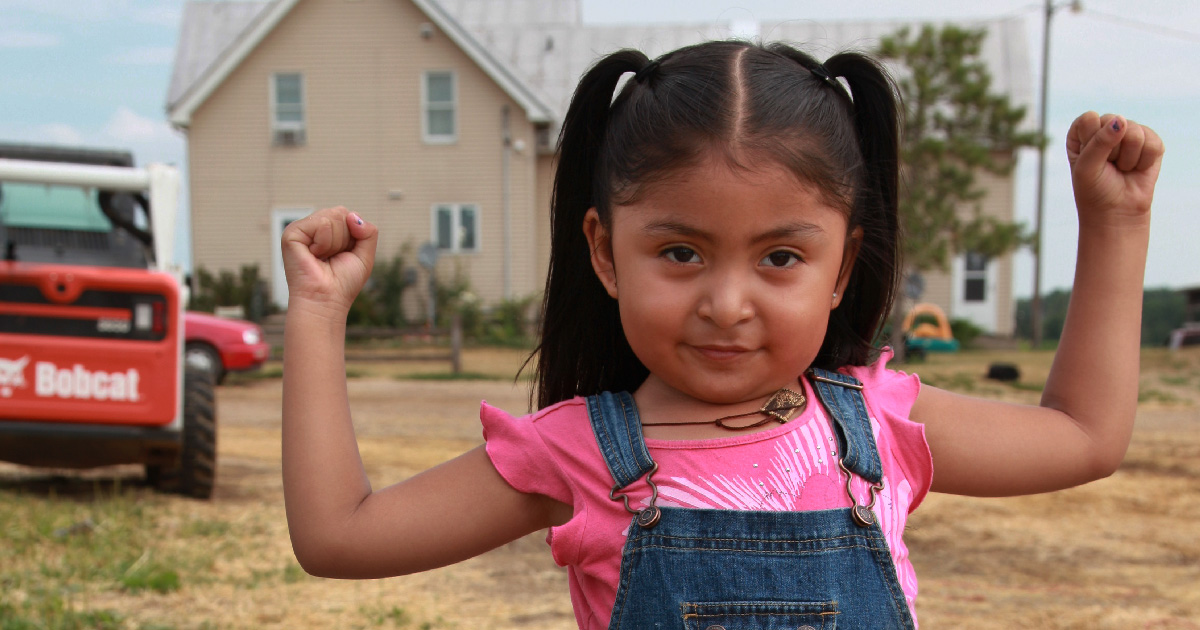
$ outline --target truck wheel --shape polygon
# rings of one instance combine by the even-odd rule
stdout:
[[[147,479],[160,491],[177,493],[194,498],[207,499],[211,497],[214,486],[216,467],[216,431],[213,376],[210,372],[188,367],[185,372],[184,395],[183,439],[179,459],[171,466],[147,466]]]

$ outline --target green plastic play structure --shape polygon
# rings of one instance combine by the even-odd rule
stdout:
[[[941,308],[931,303],[918,303],[909,311],[903,323],[906,341],[906,348],[909,353],[921,355],[932,352],[955,352],[959,350],[960,342],[953,337],[948,319]],[[917,320],[922,318],[933,318],[934,322]]]

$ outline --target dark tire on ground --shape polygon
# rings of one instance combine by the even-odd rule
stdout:
[[[216,468],[216,425],[213,374],[204,370],[187,368],[185,374],[184,399],[183,441],[178,460],[171,466],[146,466],[147,481],[160,491],[176,493],[195,498],[209,499],[213,492]]]
[[[207,370],[212,374],[214,383],[221,384],[225,378],[226,372],[216,349],[206,343],[194,342],[186,344],[185,355],[187,365],[194,368],[199,368]]]

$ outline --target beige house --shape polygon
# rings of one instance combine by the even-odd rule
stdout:
[[[278,245],[285,224],[323,206],[346,205],[381,227],[380,257],[431,242],[439,250],[438,274],[466,273],[473,290],[486,303],[536,294],[543,288],[549,243],[549,204],[553,173],[553,143],[577,79],[601,55],[623,47],[638,47],[651,56],[702,40],[750,37],[797,42],[820,57],[847,47],[867,48],[902,24],[881,22],[818,23],[808,22],[610,26],[582,25],[580,0],[274,0],[270,2],[189,2],[185,8],[167,106],[170,122],[187,134],[193,237],[193,267],[220,271],[254,263],[270,277],[273,300],[283,306],[287,298]],[[1011,261],[959,258],[952,273],[927,277],[923,298],[1002,336],[1012,334]],[[1018,104],[1031,100],[1023,24],[1010,20],[991,23],[985,51],[997,90],[1009,93]],[[985,210],[1007,219],[1012,217],[1013,181],[991,180]]]

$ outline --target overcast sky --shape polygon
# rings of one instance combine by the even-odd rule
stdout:
[[[1195,114],[1200,101],[1200,2],[1173,0],[1084,0],[1081,13],[1061,8],[1053,19],[1049,101],[1043,288],[1068,287],[1072,280],[1077,226],[1062,141],[1073,117],[1084,111],[1117,112],[1154,127],[1165,140],[1167,152],[1156,196],[1146,286],[1200,286],[1200,214],[1196,210],[1200,192],[1200,121]],[[164,105],[182,4],[182,0],[0,0],[0,140],[133,149],[138,164],[161,160],[186,167],[184,138],[165,123]],[[1026,23],[1035,96],[1040,75],[1042,3],[1018,0],[963,2],[948,0],[843,0],[819,2],[787,0],[582,0],[585,23],[605,23],[876,19],[953,20],[1008,16]],[[1017,173],[1017,219],[1033,224],[1037,154],[1022,155]],[[1028,254],[1017,256],[1016,293],[1023,296],[1032,292],[1032,266]]]

